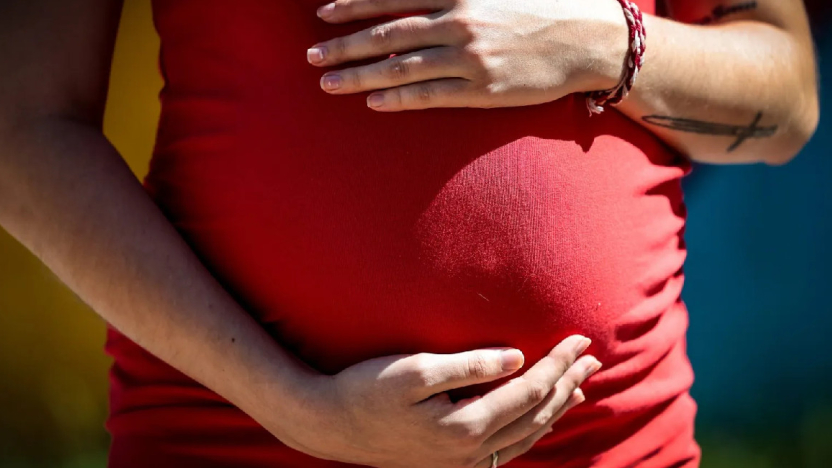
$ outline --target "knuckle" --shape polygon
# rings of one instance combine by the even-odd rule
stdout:
[[[450,70],[463,73],[467,76],[471,74],[469,63],[465,60],[460,51],[454,47],[446,47],[425,53],[417,58],[419,66],[427,70],[438,68]]]
[[[568,395],[571,395],[573,391],[579,387],[583,382],[586,379],[582,372],[578,375],[568,375],[563,378],[565,381],[566,390],[568,390]]]
[[[363,79],[361,72],[351,72],[346,74],[345,81],[354,89],[362,89]]]
[[[580,344],[580,337],[576,336],[570,336],[556,346],[551,354],[561,359],[569,359],[574,361],[580,353],[577,345]]]
[[[453,441],[455,445],[459,440],[464,440],[466,436],[467,426],[460,422],[454,422],[450,423],[446,423],[441,425],[441,429],[447,439]]]
[[[431,354],[422,352],[412,355],[409,359],[409,368],[416,370],[421,371],[429,369],[431,366]]]
[[[435,57],[430,58],[431,64],[436,63],[460,64],[464,65],[469,62],[469,58],[465,49],[457,47],[448,47],[439,52]]]
[[[459,424],[451,427],[452,432],[451,433],[452,438],[459,442],[465,443],[474,439],[477,435],[473,425],[463,424]]]
[[[414,386],[426,387],[432,384],[432,373],[430,356],[424,353],[421,353],[413,356],[409,367],[408,367],[406,375]]]
[[[556,376],[561,377],[567,372],[574,362],[574,356],[567,352],[566,353],[547,356],[544,358],[548,363]]]
[[[534,403],[539,402],[546,398],[549,393],[551,389],[546,383],[538,380],[530,380],[532,381],[527,381],[526,385],[527,397],[529,401]]]
[[[460,55],[470,60],[475,60],[480,58],[483,54],[483,47],[479,43],[475,42],[468,42],[460,47]]]
[[[394,23],[396,29],[400,32],[406,34],[412,34],[416,32],[421,28],[420,25],[421,24],[417,19],[417,17],[407,17],[399,20]]]
[[[540,429],[546,426],[549,422],[553,414],[547,410],[546,411],[542,411],[535,415],[532,421],[532,426],[536,429]]]
[[[448,17],[446,25],[455,33],[465,40],[470,40],[475,37],[476,23],[470,15],[464,10],[463,10],[458,13]]]
[[[404,18],[393,22],[376,25],[369,30],[370,41],[373,46],[384,49],[391,47],[417,32],[420,28],[420,23],[413,18]]]
[[[346,38],[340,37],[332,40],[330,44],[329,50],[336,58],[340,58],[346,56],[347,50],[347,43]]]
[[[404,92],[401,87],[397,87],[392,89],[388,91],[388,95],[387,93],[385,103],[389,101],[391,105],[396,106],[402,108],[405,104],[405,99]]]
[[[488,377],[489,373],[489,364],[487,359],[482,353],[475,353],[467,357],[467,370],[470,376],[478,380]],[[420,92],[420,98],[423,100],[430,100],[430,91],[424,90]],[[421,95],[424,93],[429,93],[426,98]]]
[[[477,423],[469,426],[467,433],[466,441],[473,447],[479,446],[485,438],[486,434],[486,429],[484,424]]]
[[[459,55],[460,59],[474,67],[478,70],[489,70],[489,58],[487,46],[483,44],[474,42],[475,43],[468,44],[460,48]]]
[[[479,442],[484,433],[484,430],[481,424],[474,420],[461,420],[446,425],[445,428],[449,438],[453,440],[458,444],[465,446],[470,445],[478,445]]]
[[[393,38],[395,29],[390,24],[382,24],[372,28],[369,33],[371,43],[376,47],[384,47],[390,44]]]
[[[392,79],[397,80],[403,80],[410,76],[411,72],[411,67],[410,63],[405,60],[401,59],[395,59],[386,67],[385,72],[386,76]]]
[[[481,92],[486,95],[491,96],[498,96],[506,92],[506,87],[501,83],[496,83],[492,82],[482,87]]]
[[[426,104],[431,102],[434,97],[435,91],[433,87],[430,83],[424,83],[416,85],[413,89],[412,94],[413,100],[418,102],[422,104]]]

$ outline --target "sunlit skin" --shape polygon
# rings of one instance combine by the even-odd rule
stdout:
[[[424,13],[385,22],[355,34],[312,45],[306,57],[314,66],[334,68],[321,77],[321,88],[334,95],[373,91],[366,100],[374,111],[388,112],[439,107],[502,107],[532,105],[559,99],[566,94],[612,88],[620,79],[626,58],[628,28],[617,0],[532,0],[514,3],[501,0],[339,0],[317,10],[322,22],[339,23],[416,11]],[[817,126],[818,108],[813,49],[805,11],[801,0],[765,0],[743,3],[743,8],[718,8],[738,2],[668,0],[672,20],[645,14],[647,36],[646,63],[630,96],[618,109],[684,154],[700,162],[721,163],[764,162],[776,164],[788,161],[802,148]],[[769,138],[750,139],[733,148],[731,136],[701,132],[685,132],[651,124],[644,116],[659,116],[701,121],[707,129],[709,123],[748,126],[762,112],[759,126],[778,128]],[[382,58],[375,63],[353,68],[348,62],[373,57]],[[710,26],[684,24],[702,22],[708,17]]]
[[[101,130],[110,64],[121,4],[113,0],[39,0],[4,3],[0,9],[0,225],[45,263],[67,285],[109,323],[156,356],[235,404],[288,446],[314,457],[357,464],[408,468],[490,466],[492,453],[499,450],[505,462],[528,450],[567,411],[585,399],[579,386],[601,367],[597,359],[583,354],[590,341],[580,336],[568,337],[539,362],[525,362],[520,351],[485,349],[450,355],[421,354],[383,357],[359,363],[334,376],[321,375],[289,354],[221,287],[150,198]],[[450,402],[445,391],[511,376],[510,382],[477,399]]]
[[[396,467],[489,467],[492,452],[499,450],[501,465],[526,452],[565,412],[584,399],[579,386],[601,366],[595,358],[582,355],[588,343],[580,337],[569,337],[541,361],[520,364],[521,357],[496,350],[476,350],[454,355],[390,356],[363,362],[331,377],[317,373],[286,352],[215,280],[153,202],[102,133],[101,124],[120,2],[115,0],[27,0],[0,5],[0,224],[38,257],[101,316],[145,349],[241,408],[287,445],[315,457],[352,463]],[[384,90],[379,112],[445,106],[488,107],[530,105],[550,101],[571,93],[606,87],[618,80],[626,51],[624,20],[615,0],[529,0],[521,2],[485,0],[340,0],[326,21],[343,22],[399,11],[430,10],[434,12],[394,23],[412,26],[405,32],[391,28],[381,41],[361,32],[342,47],[323,43],[331,53],[314,64],[344,71],[350,60],[409,50],[408,66],[391,75],[389,63],[350,71],[334,94]],[[632,96],[618,109],[694,159],[719,162],[763,161],[776,163],[788,160],[810,136],[818,117],[811,48],[802,4],[795,0],[765,0],[755,9],[706,27],[682,25],[707,15],[718,2],[670,1],[673,19],[648,17],[648,62]],[[659,115],[746,125],[763,111],[761,126],[780,129],[768,139],[748,138],[738,149],[727,154],[728,137],[683,132],[650,124],[641,117]],[[451,403],[443,391],[512,375],[512,382],[478,399]],[[359,86],[349,73],[363,76]]]

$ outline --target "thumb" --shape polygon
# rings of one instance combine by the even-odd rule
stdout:
[[[421,376],[422,388],[417,391],[420,398],[427,398],[432,395],[454,389],[492,381],[509,375],[522,368],[524,361],[524,355],[520,350],[509,348],[497,348],[493,349],[484,349],[444,355],[424,353],[413,357],[418,356],[419,361],[418,365]]]

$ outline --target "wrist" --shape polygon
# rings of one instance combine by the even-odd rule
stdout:
[[[262,346],[251,346],[242,353],[245,357],[225,367],[234,370],[226,375],[227,386],[221,394],[256,421],[282,442],[306,453],[310,453],[306,443],[301,444],[307,432],[320,430],[327,422],[319,422],[321,417],[334,413],[327,405],[332,406],[332,378],[313,369],[275,343],[269,336]]]
[[[346,412],[338,396],[337,389],[333,377],[320,374],[303,374],[286,386],[286,382],[265,395],[256,415],[251,415],[284,445],[316,458],[345,462],[353,461],[348,455],[351,451],[343,434],[350,433],[345,421]]]
[[[305,369],[300,369],[290,377],[281,376],[281,381],[275,381],[273,385],[264,387],[266,391],[263,397],[265,416],[269,421],[269,430],[282,441],[304,439],[302,433],[307,431],[314,432],[326,427],[333,427],[335,419],[342,413],[332,377]]]
[[[587,38],[584,59],[583,75],[580,81],[582,86],[578,91],[587,92],[612,89],[619,83],[626,72],[630,51],[629,28],[620,4],[615,0],[591,0],[592,5],[587,7],[593,12],[593,19],[591,27],[586,31]]]

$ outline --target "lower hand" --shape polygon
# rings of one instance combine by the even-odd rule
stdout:
[[[523,453],[535,444],[566,411],[584,400],[579,386],[601,366],[591,355],[579,358],[590,342],[581,336],[572,336],[563,341],[544,358],[522,375],[480,397],[452,402],[445,391],[491,381],[510,375],[522,366],[523,356],[518,350],[481,350],[452,355],[424,354],[378,358],[360,363],[329,379],[321,391],[315,392],[326,400],[310,404],[301,420],[277,432],[279,438],[289,445],[316,457],[349,463],[388,468],[447,467],[490,468],[492,452],[499,451],[500,466]]]
[[[376,63],[328,72],[321,79],[321,88],[332,94],[348,94],[375,90],[368,98],[368,106],[377,111],[394,111],[440,107],[498,107],[532,105],[555,100],[574,92],[610,89],[620,80],[627,51],[628,26],[616,0],[532,0],[516,1],[494,0],[338,0],[319,9],[319,15],[326,22],[341,23],[399,13],[425,11],[429,13],[400,18],[356,33],[317,44],[308,51],[308,62],[321,67],[337,66],[356,60],[385,57]]]

